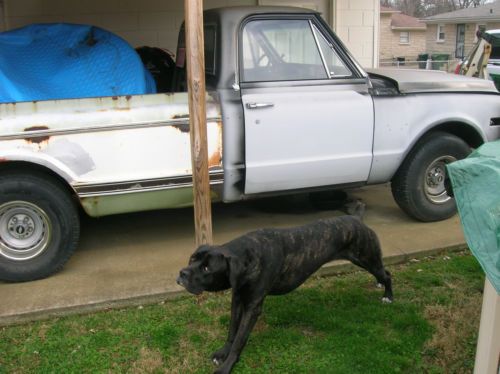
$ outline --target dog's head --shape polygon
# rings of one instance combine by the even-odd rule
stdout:
[[[229,259],[214,246],[202,245],[194,252],[190,258],[188,266],[181,270],[177,279],[177,283],[185,288],[189,292],[196,295],[200,294],[204,291],[219,291],[227,289],[231,287],[230,282]]]

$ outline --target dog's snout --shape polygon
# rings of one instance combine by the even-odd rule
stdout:
[[[176,283],[184,287],[188,277],[188,272],[186,269],[182,269],[179,273],[179,275],[176,280]]]

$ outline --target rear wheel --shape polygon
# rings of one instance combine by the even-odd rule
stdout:
[[[78,212],[70,194],[57,182],[37,174],[25,174],[11,173],[0,178],[0,279],[8,281],[27,281],[45,277],[61,269],[75,250],[79,235],[79,219]]]
[[[441,132],[435,132],[428,135],[417,144],[410,154],[409,154],[392,180],[391,188],[395,200],[402,210],[412,217],[425,222],[442,220],[450,217],[456,213],[456,207],[454,199],[447,193],[445,187],[446,165],[457,160],[467,157],[471,150],[467,143],[453,135]]]

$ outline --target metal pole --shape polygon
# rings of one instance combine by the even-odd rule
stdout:
[[[208,154],[206,120],[206,100],[204,44],[203,23],[203,0],[185,0],[185,15],[187,74],[189,102],[190,129],[194,200],[195,234],[196,246],[212,243],[211,200],[208,167]]]

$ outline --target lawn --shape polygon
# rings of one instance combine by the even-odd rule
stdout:
[[[484,281],[483,272],[474,258],[467,253],[454,253],[391,267],[395,296],[394,304],[381,304],[382,290],[375,288],[373,277],[363,272],[324,278],[313,278],[297,290],[287,295],[267,298],[263,312],[235,369],[236,373],[471,373],[473,367]],[[149,373],[209,373],[214,369],[208,356],[223,344],[229,322],[230,297],[228,293],[203,295],[199,297],[185,296],[159,304],[42,321],[16,326],[0,328],[0,373],[103,373],[112,372]]]

